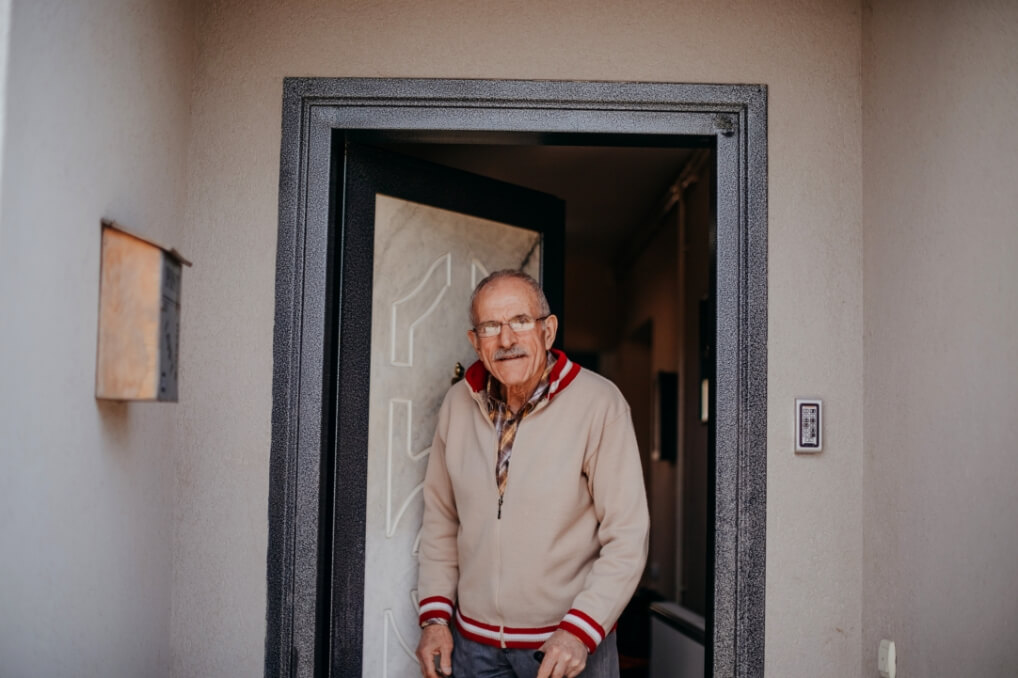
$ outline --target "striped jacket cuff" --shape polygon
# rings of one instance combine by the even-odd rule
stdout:
[[[588,615],[577,609],[571,609],[561,621],[558,628],[568,631],[579,638],[586,647],[589,653],[593,653],[606,636],[604,629]]]
[[[453,607],[453,603],[450,599],[440,596],[433,596],[421,600],[419,604],[419,622],[422,623],[431,619],[442,619],[448,622],[452,619]]]

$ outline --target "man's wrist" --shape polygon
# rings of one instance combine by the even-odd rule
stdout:
[[[591,654],[592,652],[588,645],[588,641],[577,633],[569,629],[560,627],[556,630],[563,632],[567,636],[582,646],[587,654]]]
[[[420,626],[422,629],[428,626],[433,625],[449,626],[449,622],[445,619],[440,617],[431,617],[433,618],[426,619],[420,622]]]

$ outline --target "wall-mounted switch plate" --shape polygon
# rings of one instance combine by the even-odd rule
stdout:
[[[896,651],[894,641],[885,639],[881,640],[878,652],[878,673],[881,678],[895,678],[896,674]]]
[[[816,453],[822,451],[822,401],[818,399],[795,399],[795,453]]]

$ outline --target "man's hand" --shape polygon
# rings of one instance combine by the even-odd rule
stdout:
[[[544,652],[544,658],[539,668],[537,678],[573,678],[582,672],[586,665],[588,654],[586,647],[578,638],[569,632],[559,628],[552,635],[539,650]]]
[[[435,656],[440,657],[440,667],[441,675],[448,676],[452,674],[451,656],[453,649],[453,641],[451,631],[447,625],[437,624],[430,624],[422,629],[421,636],[416,653],[422,671],[422,675],[426,678],[440,678],[435,669]]]

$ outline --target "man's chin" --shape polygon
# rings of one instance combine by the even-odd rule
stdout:
[[[525,359],[519,359],[515,360],[501,361],[495,363],[492,372],[496,379],[504,385],[509,387],[526,384],[530,377]]]

